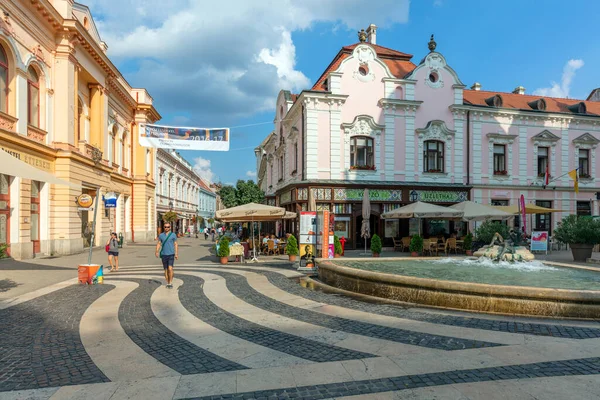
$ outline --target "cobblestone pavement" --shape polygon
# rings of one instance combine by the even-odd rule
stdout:
[[[180,251],[187,252],[185,265],[176,266],[175,277],[184,284],[177,289],[163,289],[164,279],[159,265],[122,266],[119,273],[108,274],[104,285],[90,287],[66,284],[55,285],[0,303],[0,398],[67,399],[71,398],[216,399],[337,399],[352,396],[357,399],[438,398],[460,399],[529,398],[559,399],[570,398],[600,399],[600,327],[597,321],[544,320],[447,312],[364,302],[338,295],[305,289],[294,278],[300,276],[286,264],[232,264],[222,267],[194,253],[197,249],[191,246]],[[104,312],[113,316],[114,326],[109,327],[117,342],[112,347],[109,339],[91,352],[89,340],[82,340],[80,332],[83,315],[87,321],[103,321]],[[234,342],[236,346],[252,346],[249,363],[245,355],[235,356],[224,347]],[[111,300],[120,289],[122,293],[112,308],[97,307]],[[274,356],[287,357],[285,364],[269,365]],[[137,380],[144,365],[154,371]],[[125,346],[129,359],[123,359],[118,346]],[[15,282],[5,284],[9,294]],[[166,319],[164,312],[179,313]]]
[[[89,287],[71,286],[16,306],[0,311],[0,392],[4,391],[101,382],[109,382],[106,377],[89,358],[79,337],[79,322],[86,309],[101,296],[111,290],[113,286],[109,284]]]

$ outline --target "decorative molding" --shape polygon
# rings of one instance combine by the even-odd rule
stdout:
[[[401,109],[414,112],[419,108],[423,101],[396,99],[383,98],[378,101],[378,105],[383,108],[387,110],[391,108],[392,110]]]
[[[584,133],[584,134],[578,137],[572,141],[575,145],[577,147],[584,149],[595,149],[600,142],[600,141],[589,133]]]
[[[515,139],[519,136],[518,135],[514,135],[495,133],[489,133],[486,135],[488,138],[488,142],[491,144],[513,144]]]
[[[40,44],[37,45],[32,48],[32,53],[34,57],[38,60],[42,62],[44,62],[44,54]]]
[[[381,134],[386,126],[377,124],[371,116],[362,114],[364,115],[357,115],[352,123],[342,123],[341,126],[344,131],[345,137],[345,142],[348,144],[351,136],[368,136],[376,138],[376,144],[379,145],[380,139]]]
[[[425,61],[425,65],[429,70],[425,77],[425,82],[430,88],[436,89],[444,87],[444,83],[442,75],[440,72],[440,70],[446,67],[446,62],[443,56],[436,52],[432,52],[426,56]],[[436,82],[429,79],[429,78],[433,73],[437,78]]]
[[[540,147],[555,147],[558,141],[560,141],[560,137],[547,130],[545,130],[532,137],[532,141],[533,141],[535,146]]]
[[[454,137],[456,132],[447,128],[445,122],[441,120],[433,120],[428,122],[425,128],[420,128],[415,130],[418,136],[421,140],[419,145],[422,147],[422,142],[429,140],[439,140],[445,142],[450,142]]]

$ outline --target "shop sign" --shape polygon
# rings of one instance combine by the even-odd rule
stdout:
[[[5,147],[1,147],[1,149],[16,158],[36,168],[49,172],[53,172],[51,163],[41,158],[30,155],[29,154],[13,150]]]
[[[468,198],[468,192],[463,191],[459,192],[455,191],[413,191],[416,192],[416,201],[438,203],[454,203],[466,201]]]
[[[78,206],[83,209],[88,209],[92,206],[93,202],[93,197],[88,194],[82,194],[78,196],[76,201]]]
[[[103,196],[104,204],[105,208],[116,208],[117,206],[117,202],[118,196],[115,192],[110,192]]]
[[[369,197],[370,201],[376,201],[380,202],[387,201],[395,201],[397,202],[402,201],[402,190],[374,189],[369,189]],[[339,201],[362,201],[363,197],[364,189],[336,188],[334,191],[334,200]]]
[[[291,190],[280,195],[280,204],[286,204],[291,202]]]

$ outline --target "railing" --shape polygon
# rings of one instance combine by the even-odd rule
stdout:
[[[47,132],[31,125],[28,125],[27,130],[27,136],[31,139],[40,143],[46,143],[46,138]]]

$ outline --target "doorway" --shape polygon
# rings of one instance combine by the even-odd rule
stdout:
[[[10,244],[10,177],[7,175],[0,174],[0,244]],[[10,255],[10,245],[6,250],[7,254]]]
[[[40,182],[36,181],[31,181],[31,226],[30,224],[31,232],[31,241],[33,245],[33,254],[39,254],[41,249],[40,242],[40,188],[41,190]]]
[[[355,237],[356,249],[364,249],[365,243],[365,239],[361,237],[361,230],[363,218],[361,215],[356,217],[356,221],[355,228],[356,228]],[[381,237],[380,230],[380,224],[381,220],[379,214],[370,214],[369,224],[371,237],[371,239],[374,233]],[[367,249],[370,249],[370,238],[366,240],[367,244]]]

